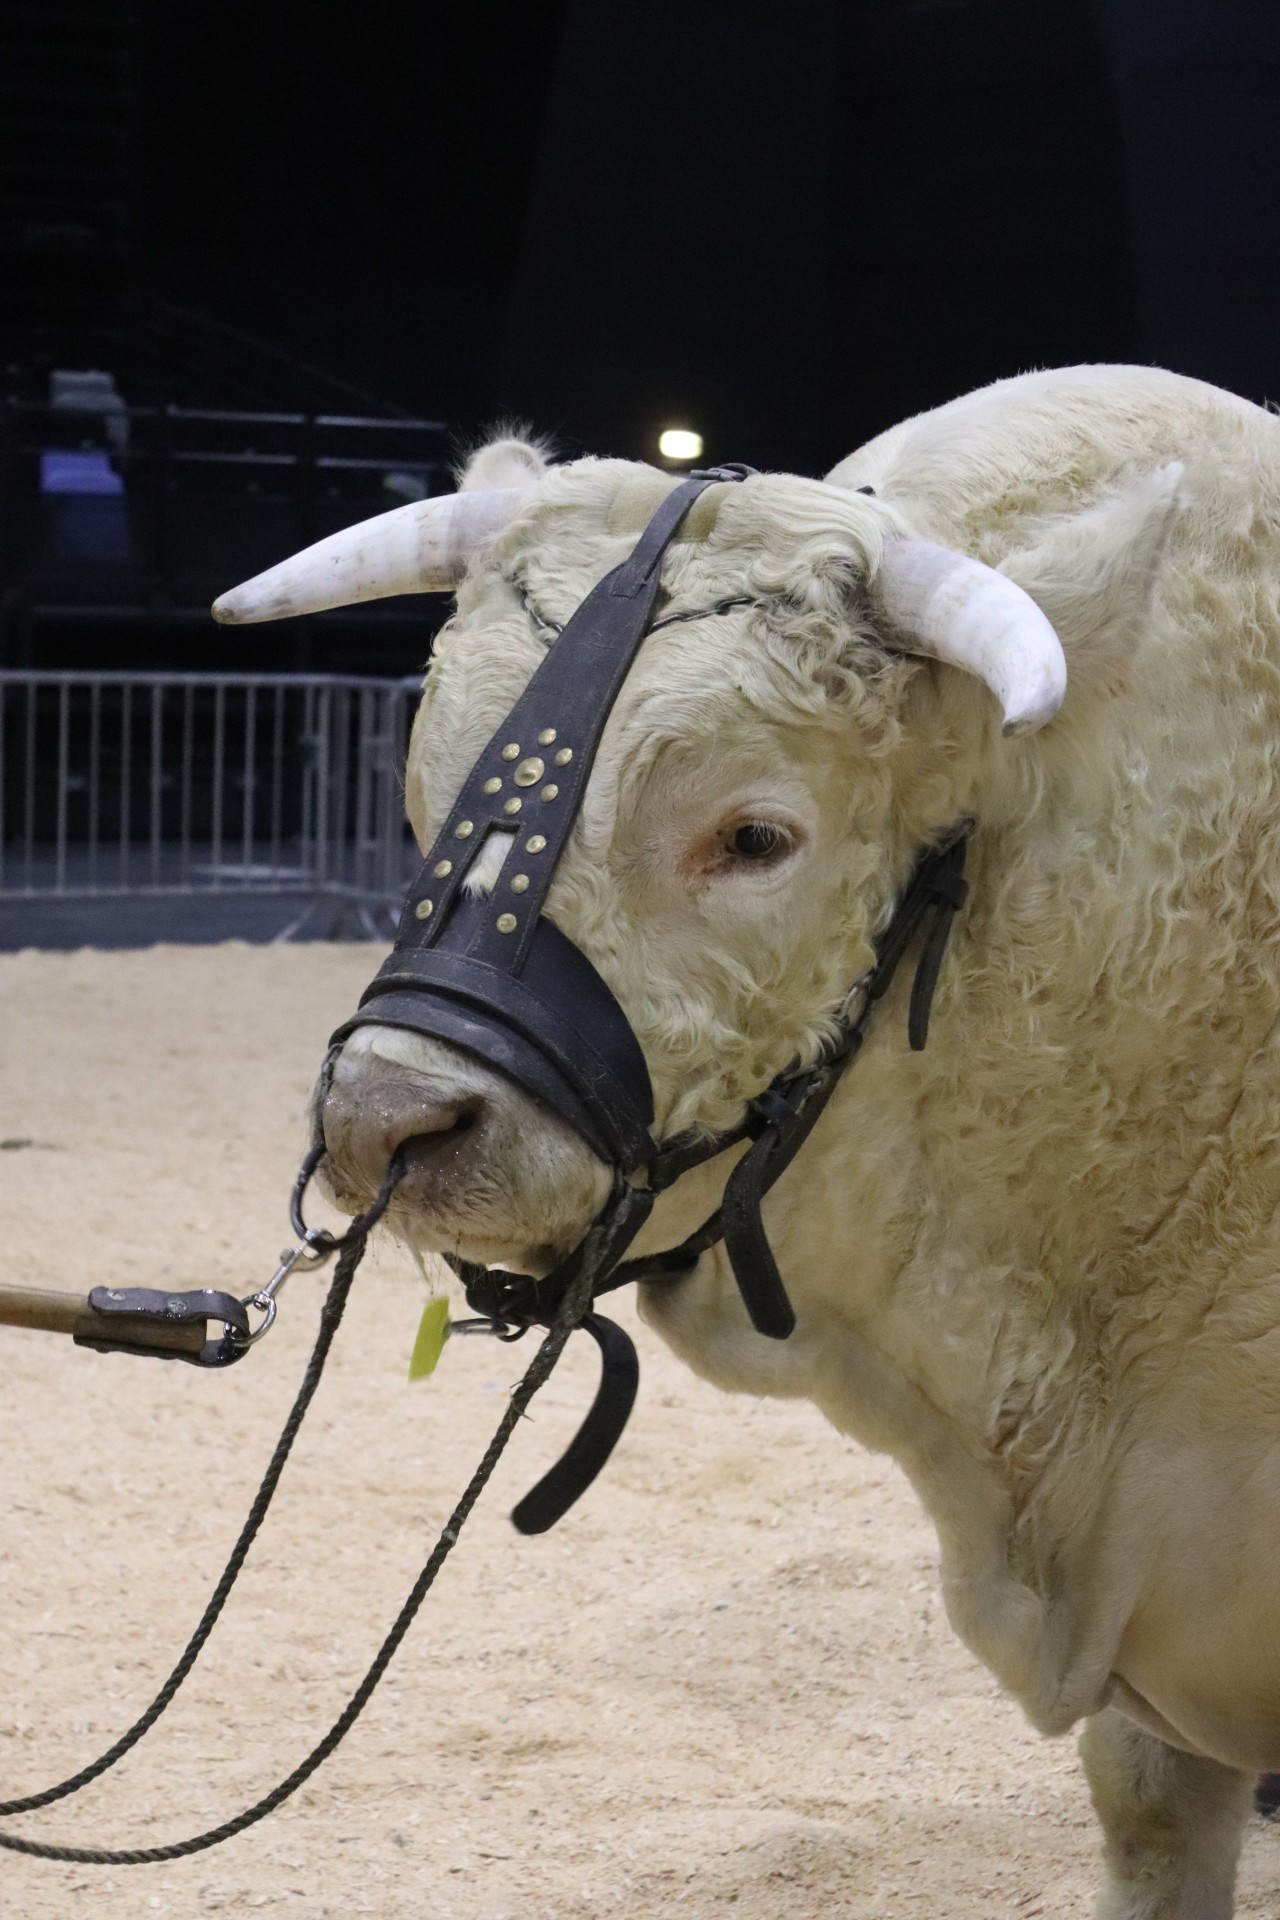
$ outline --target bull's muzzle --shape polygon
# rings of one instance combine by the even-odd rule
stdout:
[[[451,1197],[473,1177],[476,1163],[483,1154],[491,1103],[480,1092],[450,1092],[396,1063],[368,1053],[352,1061],[340,1054],[320,1099],[319,1119],[327,1152],[328,1177],[336,1198],[344,1205],[362,1211],[381,1188],[391,1156],[401,1147],[405,1173],[397,1189],[396,1206],[417,1214],[447,1212]]]

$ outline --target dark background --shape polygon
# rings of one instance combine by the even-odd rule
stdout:
[[[1263,400],[1279,398],[1280,9],[1273,0],[543,0],[293,7],[254,0],[8,0],[0,59],[0,354],[12,391],[43,394],[49,366],[108,368],[127,403],[410,415],[444,423],[440,460],[500,415],[528,420],[568,456],[585,449],[653,459],[661,426],[688,423],[705,434],[707,457],[816,472],[900,416],[1027,367],[1091,360],[1155,361]],[[119,616],[13,618],[6,644],[9,663],[251,664],[156,582]],[[258,645],[252,661],[404,670],[423,654],[420,624],[389,621],[373,648],[352,623]],[[28,542],[11,524],[3,562],[10,611],[22,600]]]

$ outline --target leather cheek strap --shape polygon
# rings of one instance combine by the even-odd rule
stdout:
[[[752,1326],[765,1337],[786,1339],[797,1323],[763,1225],[760,1204],[799,1150],[834,1091],[842,1071],[862,1043],[857,1030],[842,1055],[817,1076],[809,1094],[795,1107],[771,1090],[755,1104],[766,1114],[766,1126],[727,1180],[720,1216],[725,1246]],[[879,952],[871,999],[883,996],[911,939],[927,913],[934,916],[914,980],[909,1007],[909,1043],[914,1052],[925,1048],[929,1014],[953,920],[964,904],[968,889],[963,873],[967,844],[967,822],[951,842],[922,861]]]

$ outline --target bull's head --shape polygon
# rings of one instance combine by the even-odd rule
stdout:
[[[620,1005],[648,1063],[658,1135],[727,1128],[780,1070],[819,1055],[848,986],[862,970],[915,856],[972,811],[1002,733],[1031,731],[1055,713],[1066,683],[1062,650],[1044,614],[1004,575],[916,538],[887,500],[790,476],[752,476],[739,485],[714,485],[694,503],[665,555],[659,616],[671,616],[647,637],[612,709],[576,822],[545,903],[548,916],[589,959]],[[220,619],[258,620],[405,591],[457,586],[458,610],[439,637],[410,745],[407,809],[423,851],[432,846],[474,765],[542,661],[551,635],[630,549],[672,486],[671,476],[625,462],[585,460],[551,469],[523,443],[504,443],[477,456],[457,495],[403,509],[333,537],[218,602]],[[453,1041],[372,1023],[348,1037],[321,1098],[332,1189],[352,1210],[368,1202],[403,1142],[409,1169],[396,1198],[402,1228],[423,1247],[539,1273],[575,1245],[608,1194],[612,1173],[580,1132],[519,1084]],[[515,877],[514,837],[493,832],[467,871],[465,891],[499,905]],[[655,1218],[649,1239],[676,1238],[706,1206],[676,1189]]]

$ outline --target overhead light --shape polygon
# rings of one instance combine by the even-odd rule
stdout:
[[[684,462],[698,459],[703,453],[703,438],[698,432],[679,428],[669,428],[660,434],[658,444],[659,451],[662,457],[671,461]]]

